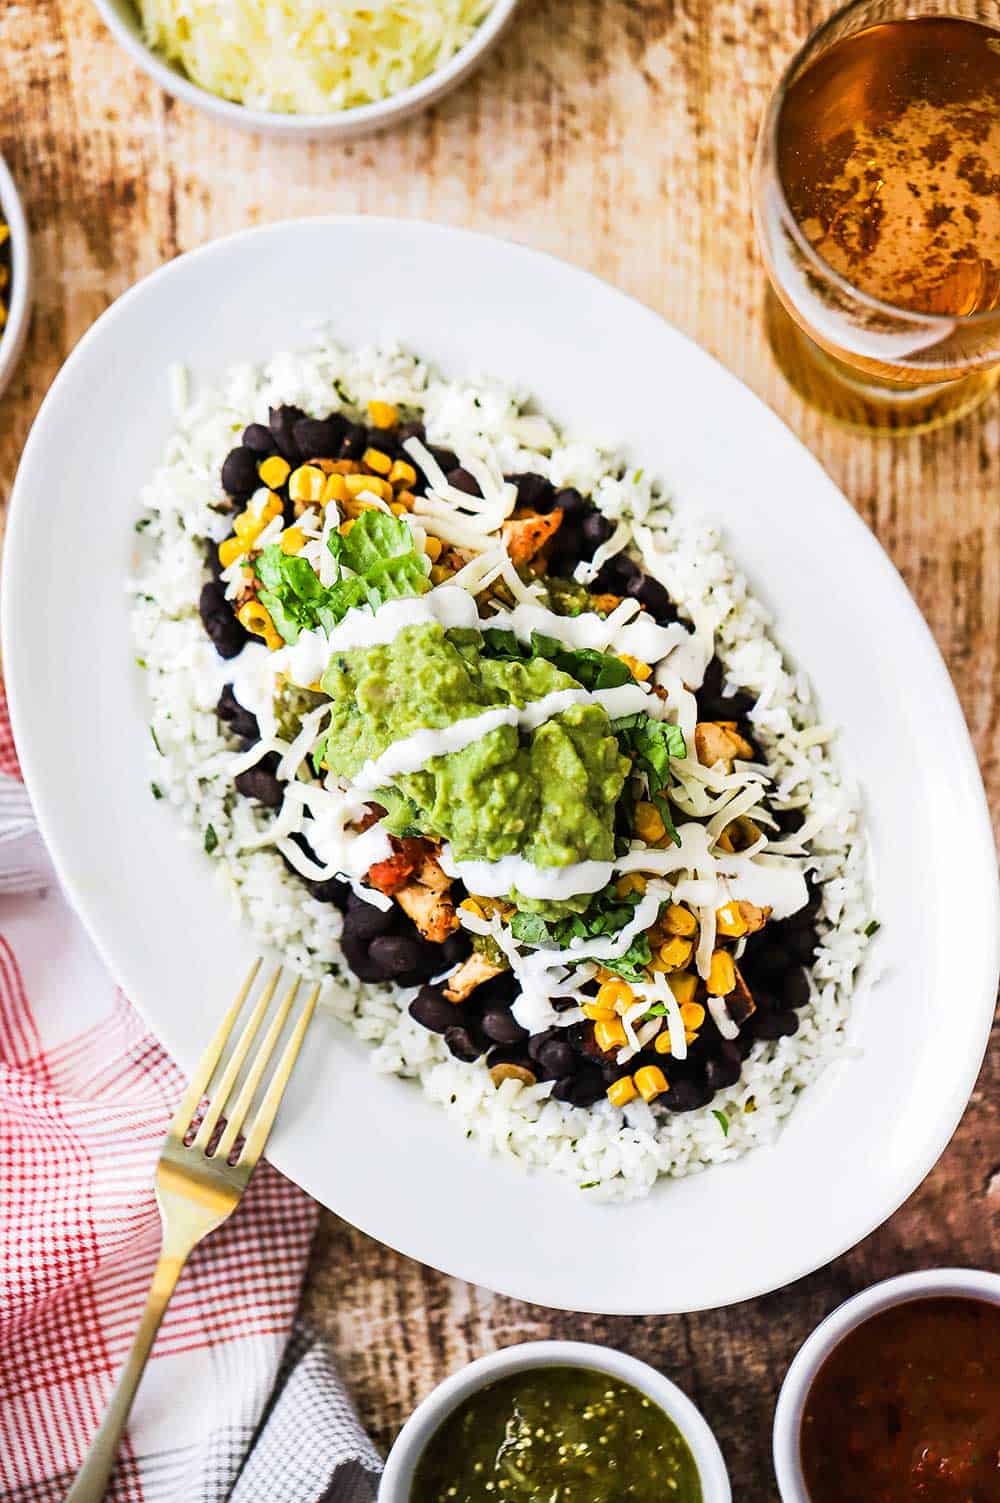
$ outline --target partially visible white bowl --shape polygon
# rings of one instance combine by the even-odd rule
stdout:
[[[145,43],[133,0],[93,0],[110,31],[138,65],[167,92],[240,129],[280,139],[341,140],[369,134],[398,123],[444,97],[473,73],[496,43],[515,10],[518,0],[495,0],[494,6],[468,42],[444,65],[414,85],[383,100],[337,112],[297,115],[254,109],[220,97],[199,86]]]
[[[481,1358],[446,1379],[423,1400],[404,1425],[389,1454],[378,1495],[378,1503],[409,1503],[415,1468],[429,1440],[460,1403],[485,1385],[515,1373],[538,1367],[571,1366],[601,1372],[633,1386],[661,1408],[675,1423],[691,1450],[701,1480],[703,1503],[731,1503],[731,1490],[725,1462],[715,1437],[697,1408],[677,1386],[645,1362],[616,1350],[592,1344],[553,1340],[518,1344]]]
[[[10,228],[11,258],[11,283],[7,293],[9,300],[7,321],[0,335],[0,394],[4,390],[22,353],[30,321],[32,294],[32,262],[29,231],[20,198],[13,179],[2,157],[0,157],[0,214]]]
[[[800,1433],[803,1409],[809,1390],[826,1358],[847,1334],[875,1314],[894,1305],[921,1298],[956,1296],[984,1300],[1000,1304],[1000,1274],[972,1269],[954,1268],[919,1271],[885,1280],[851,1298],[830,1314],[811,1334],[793,1360],[780,1391],[774,1419],[773,1444],[774,1463],[782,1503],[810,1503],[801,1466]]]

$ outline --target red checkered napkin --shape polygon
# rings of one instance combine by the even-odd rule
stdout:
[[[57,887],[39,844],[32,859],[47,888],[15,896],[0,891],[0,1499],[5,1503],[47,1503],[63,1498],[93,1436],[138,1322],[159,1247],[159,1219],[151,1187],[154,1166],[183,1078],[110,980]],[[266,1164],[260,1166],[235,1216],[195,1251],[174,1296],[146,1371],[108,1498],[113,1503],[212,1503],[223,1498],[306,1502],[327,1492],[343,1462],[351,1496],[368,1497],[379,1460],[360,1430],[324,1353],[300,1330],[293,1345],[296,1364],[282,1368],[318,1211],[311,1200]],[[0,685],[0,776],[18,776],[6,705]],[[0,829],[0,874],[12,843],[24,871],[24,833],[6,842]],[[284,1389],[268,1406],[278,1377]]]

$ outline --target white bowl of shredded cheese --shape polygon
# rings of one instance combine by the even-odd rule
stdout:
[[[364,8],[355,0],[93,0],[109,28],[131,57],[166,91],[239,128],[280,138],[342,139],[369,133],[400,121],[437,101],[471,74],[498,39],[519,0],[375,0]]]

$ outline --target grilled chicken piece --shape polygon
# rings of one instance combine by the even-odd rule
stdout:
[[[741,917],[746,926],[746,934],[752,934],[757,933],[765,927],[772,911],[770,907],[762,908],[744,900],[740,900],[737,905]]]
[[[426,886],[418,879],[407,883],[394,893],[395,900],[412,920],[423,937],[433,943],[443,943],[459,924],[454,904],[448,892],[440,893]]]
[[[530,514],[516,515],[502,525],[502,536],[514,566],[527,564],[557,532],[561,524],[563,515],[562,510],[557,508],[547,515]]]
[[[506,966],[495,964],[480,952],[474,950],[449,979],[443,993],[448,1000],[455,1003],[462,1002],[482,983],[502,973]]]
[[[734,721],[716,722],[698,722],[695,729],[695,746],[698,760],[703,766],[712,767],[721,763],[727,773],[732,771],[734,759],[754,760],[754,748],[739,734]]]

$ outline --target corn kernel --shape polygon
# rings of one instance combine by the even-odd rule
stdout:
[[[341,524],[337,530],[340,536],[347,536],[353,527],[354,525],[354,518],[349,518]]]
[[[306,541],[305,535],[301,529],[293,526],[284,530],[280,539],[281,552],[287,555],[294,555],[299,553],[305,545]]]
[[[661,966],[668,970],[675,970],[684,968],[690,960],[693,948],[693,941],[679,936],[674,936],[657,949],[657,958]]]
[[[628,983],[619,978],[613,978],[600,986],[596,999],[600,1006],[619,1011],[633,1003],[635,999],[634,991]]]
[[[258,600],[254,599],[243,605],[237,613],[238,619],[245,628],[254,635],[263,637],[269,650],[277,650],[285,645],[283,639],[274,627],[272,619],[268,611]]]
[[[424,544],[424,550],[427,556],[434,562],[438,560],[443,550],[442,540],[434,536],[428,535]]]
[[[263,484],[273,489],[280,488],[288,478],[291,472],[291,465],[281,455],[271,455],[258,466],[258,474]]]
[[[722,936],[738,938],[746,934],[748,926],[737,903],[731,902],[718,909],[716,916],[717,930]]]
[[[223,569],[229,568],[239,558],[246,552],[246,545],[238,536],[227,539],[220,544],[218,550],[218,557]]]
[[[669,1084],[665,1076],[658,1066],[651,1065],[643,1067],[636,1072],[634,1078],[634,1083],[643,1099],[648,1103],[669,1089]]]
[[[694,936],[698,926],[696,919],[690,910],[679,904],[671,903],[666,909],[661,920],[662,925],[668,934],[686,937]]]
[[[735,969],[732,957],[727,951],[717,950],[712,955],[709,974],[706,984],[709,993],[718,996],[725,996],[732,992],[736,984]]]
[[[343,475],[358,473],[360,468],[359,464],[353,460],[339,460],[333,462],[331,468],[331,473],[337,473]]]
[[[320,469],[312,465],[302,465],[290,474],[288,483],[289,497],[294,501],[302,501],[313,502],[321,499],[327,478]]]
[[[407,508],[397,501],[392,501],[389,505],[390,512],[397,517],[403,516],[407,514]]]
[[[595,1023],[594,1034],[595,1041],[599,1049],[604,1052],[625,1046],[627,1042],[627,1038],[624,1027],[617,1017],[611,1020],[602,1020]]]
[[[687,1033],[695,1033],[704,1023],[706,1014],[705,1009],[701,1004],[691,1001],[686,1001],[680,1007],[681,1018]]]
[[[486,919],[486,912],[479,900],[472,897],[468,897],[459,904],[459,907],[474,917],[482,919]]]
[[[666,830],[664,822],[657,809],[652,803],[641,801],[636,805],[635,814],[635,828],[639,838],[649,845],[655,844],[665,836]]]
[[[248,509],[234,517],[233,527],[236,537],[249,544],[260,530],[259,523]]]
[[[682,1016],[684,1006],[692,1002],[697,989],[698,979],[694,973],[686,970],[680,970],[675,972],[668,977],[668,984],[675,999],[682,1011]]]
[[[368,401],[368,412],[372,425],[377,428],[388,429],[396,426],[399,420],[398,410],[394,405],[378,400]]]
[[[321,504],[325,506],[331,503],[335,504],[344,502],[348,496],[345,476],[340,473],[332,473],[326,478],[320,500]]]
[[[393,486],[402,486],[407,489],[413,486],[417,480],[417,473],[414,466],[403,460],[396,460],[392,465],[388,478]]]
[[[388,476],[392,470],[393,462],[390,456],[381,451],[374,448],[368,448],[362,456],[362,462],[367,468],[381,476]]]
[[[612,1021],[618,1016],[613,1007],[603,1006],[595,1001],[583,1002],[581,1009],[585,1017],[595,1022]]]
[[[621,1108],[636,1098],[637,1092],[632,1076],[623,1076],[608,1087],[607,1094],[608,1098],[614,1106]]]
[[[441,584],[451,577],[452,572],[445,565],[435,564],[431,568],[430,579],[432,584]]]
[[[628,654],[618,654],[619,658],[628,668],[634,679],[640,682],[648,680],[652,673],[652,666]]]
[[[615,885],[616,896],[625,897],[634,892],[641,896],[645,894],[648,879],[640,873],[636,872],[624,874]]]
[[[393,492],[387,481],[376,475],[352,474],[344,477],[348,495],[355,498],[366,492],[386,501],[393,499]]]
[[[412,511],[416,498],[410,490],[402,489],[397,491],[396,496],[396,501],[408,511]]]

